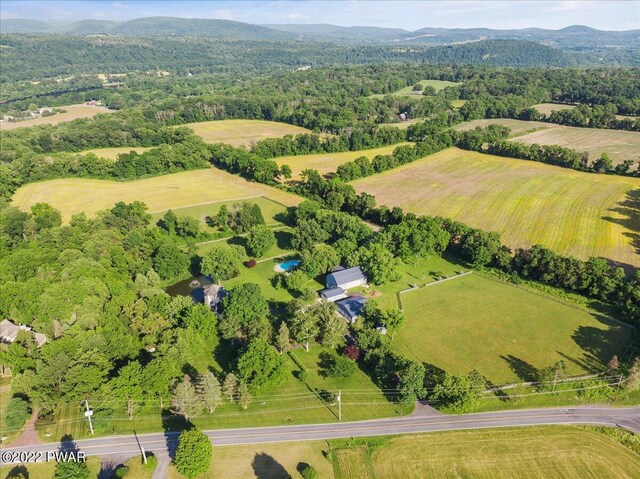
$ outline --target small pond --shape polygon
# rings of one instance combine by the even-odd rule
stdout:
[[[172,285],[166,288],[165,292],[171,296],[191,296],[194,301],[203,303],[204,299],[203,287],[208,285],[213,284],[213,279],[204,275],[200,275],[200,276],[188,278]]]

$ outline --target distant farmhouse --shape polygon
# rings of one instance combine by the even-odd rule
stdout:
[[[7,343],[13,343],[17,337],[18,333],[21,331],[26,331],[32,333],[37,346],[40,347],[47,342],[47,336],[41,333],[35,333],[30,327],[23,325],[17,325],[7,319],[5,319],[0,322],[0,341]]]
[[[341,268],[326,275],[326,288],[320,292],[321,298],[328,302],[335,302],[341,315],[351,323],[354,323],[361,314],[367,299],[363,297],[355,296],[348,296],[346,290],[367,284],[367,279],[360,266],[345,269]]]

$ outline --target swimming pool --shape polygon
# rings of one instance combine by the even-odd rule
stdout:
[[[288,272],[298,267],[300,263],[300,260],[294,259],[290,260],[288,260],[278,264],[278,265],[283,271]]]

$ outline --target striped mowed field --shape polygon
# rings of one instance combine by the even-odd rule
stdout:
[[[399,206],[410,212],[448,217],[485,230],[499,232],[504,242],[513,248],[540,244],[557,252],[585,259],[591,256],[601,256],[627,265],[640,266],[640,257],[637,250],[640,236],[640,179],[608,175],[596,175],[529,161],[500,157],[451,148],[398,168],[352,182],[358,192],[366,192],[375,196],[379,205]]]
[[[18,189],[13,197],[13,205],[27,211],[34,203],[47,202],[62,212],[64,222],[68,221],[72,215],[83,212],[90,216],[94,215],[97,211],[112,207],[118,201],[130,202],[141,201],[147,204],[150,212],[163,211],[170,209],[197,205],[204,203],[265,197],[288,206],[296,205],[301,201],[299,197],[268,186],[247,181],[239,177],[214,168],[207,168],[128,182],[73,178],[59,179],[28,184]]]
[[[593,479],[607,478],[630,479],[640,476],[640,463],[638,454],[599,432],[578,427],[548,426],[505,428],[437,433],[397,437],[372,452],[371,459],[376,478],[394,479],[469,478],[487,479],[536,478]],[[348,475],[342,475],[342,479],[353,479]]]
[[[629,159],[636,163],[640,162],[640,132],[606,129],[572,127],[543,122],[525,121],[510,119],[483,119],[465,123],[457,128],[462,131],[474,128],[478,126],[485,127],[491,124],[499,124],[511,128],[511,141],[522,143],[529,145],[535,144],[544,145],[557,145],[573,149],[580,152],[587,152],[591,161],[597,159],[601,154],[606,152],[610,157],[614,165]]]
[[[295,135],[305,133],[311,133],[310,130],[300,127],[279,122],[256,120],[237,120],[226,120],[199,122],[180,125],[188,127],[206,143],[225,143],[235,146],[249,146],[254,142],[273,137],[282,137],[286,135]]]

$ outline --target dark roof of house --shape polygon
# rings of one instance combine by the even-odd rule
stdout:
[[[360,266],[350,268],[341,270],[330,273],[328,274],[333,277],[337,284],[342,284],[354,281],[364,279],[366,282],[366,277],[363,272]]]
[[[330,297],[339,296],[345,294],[345,292],[342,288],[338,287],[333,287],[335,288],[328,288],[321,291],[321,295],[325,297]]]
[[[344,311],[350,318],[353,318],[360,315],[368,299],[363,297],[357,296],[352,296],[336,302],[340,309]]]

